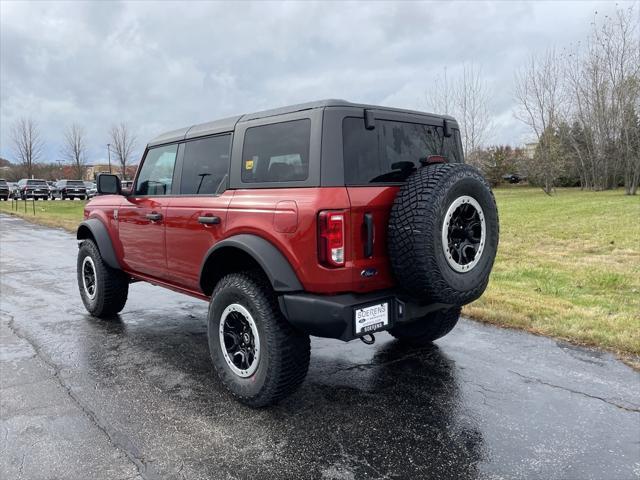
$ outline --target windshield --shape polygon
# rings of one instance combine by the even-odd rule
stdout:
[[[72,186],[85,186],[83,181],[75,180],[69,180],[68,182],[67,180],[67,185]]]
[[[43,186],[47,186],[47,185],[46,181],[42,180],[28,180],[27,183],[27,185]]]
[[[7,180],[1,179],[0,180],[0,186],[8,186],[8,185],[6,181]]]
[[[372,183],[403,183],[420,165],[420,160],[435,155],[445,157],[447,162],[462,162],[462,153],[459,133],[458,129],[453,129],[453,135],[445,138],[443,126],[385,120],[377,120],[373,130],[366,129],[362,118],[348,118],[343,120],[343,148],[345,179],[346,185],[364,185]]]

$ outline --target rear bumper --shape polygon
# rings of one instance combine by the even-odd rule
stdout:
[[[410,321],[421,317],[433,311],[448,308],[452,305],[440,304],[426,304],[400,295],[396,292],[387,290],[368,294],[355,294],[321,295],[302,293],[285,294],[279,297],[280,308],[287,319],[293,326],[309,335],[328,338],[332,338],[349,341],[367,334],[356,335],[354,317],[356,309],[385,302],[389,302],[389,325],[384,330],[392,328],[394,324]]]

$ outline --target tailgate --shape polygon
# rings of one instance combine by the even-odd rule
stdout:
[[[365,187],[347,187],[351,208],[351,220],[350,257],[353,262],[353,280],[356,291],[361,292],[392,287],[394,283],[391,273],[387,250],[387,228],[390,210],[399,186],[367,186]]]

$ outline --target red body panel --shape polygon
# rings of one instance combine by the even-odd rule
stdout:
[[[334,188],[293,188],[237,190],[229,207],[225,237],[248,232],[266,239],[279,249],[288,260],[306,291],[317,293],[332,293],[351,290],[351,274],[347,258],[347,268],[335,269],[325,268],[318,263],[317,217],[319,210],[338,209],[349,209],[349,200],[345,187]],[[297,207],[297,224],[295,230],[289,228],[287,232],[278,232],[274,226],[281,223],[279,207],[283,202],[291,208],[292,201]]]
[[[170,197],[136,198],[127,196],[118,208],[118,234],[122,247],[122,264],[132,271],[160,278],[165,278],[167,274],[167,267],[165,249],[165,235],[164,218],[166,218],[166,207]],[[149,220],[145,215],[155,213],[162,214],[163,219],[156,221]]]
[[[229,190],[217,197],[207,196],[182,196],[170,197],[165,218],[165,230],[167,271],[166,280],[191,290],[199,290],[199,279],[200,269],[208,250],[225,236],[227,213],[227,208],[234,195],[234,190]],[[206,225],[198,222],[199,216],[216,216],[220,218],[220,223],[216,225]]]
[[[206,299],[199,288],[200,269],[209,249],[223,239],[240,234],[254,234],[270,242],[287,258],[306,292],[324,294],[351,292],[367,292],[393,287],[393,281],[387,256],[386,233],[389,211],[398,187],[326,187],[322,188],[292,188],[229,190],[219,196],[183,196],[147,197],[99,196],[90,201],[85,210],[85,217],[97,217],[107,226],[119,261],[125,271],[134,277]],[[345,267],[332,269],[320,264],[318,258],[318,213],[323,210],[343,210],[345,214]],[[365,236],[363,225],[364,213],[372,213],[374,221],[374,254],[369,259],[364,256]],[[217,225],[204,225],[198,222],[199,216],[215,215],[221,219]],[[145,217],[150,213],[161,213],[163,218],[154,222]],[[368,270],[369,276],[360,275],[364,270]]]
[[[375,289],[389,288],[393,286],[393,279],[391,274],[387,250],[387,228],[390,210],[399,187],[379,186],[375,187],[347,187],[351,208],[351,214],[352,248],[348,251],[353,265],[352,272],[353,291],[363,292]],[[364,223],[364,216],[367,212],[373,215],[374,231],[373,255],[369,258],[365,257],[366,232],[363,227]],[[370,278],[364,278],[360,273],[366,269],[376,273]]]

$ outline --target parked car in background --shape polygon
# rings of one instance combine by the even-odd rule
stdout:
[[[97,195],[97,191],[96,184],[95,182],[85,181],[84,183],[87,190],[87,196],[88,198],[92,198]]]
[[[127,180],[122,180],[121,182],[121,186],[122,190],[129,190],[131,189],[133,185],[133,181]]]
[[[56,197],[63,199],[61,200],[78,198],[83,200],[87,199],[87,189],[84,182],[81,180],[61,180],[56,183],[56,190],[57,188]]]
[[[45,200],[49,198],[49,187],[46,181],[42,179],[22,179],[18,182],[19,192],[19,198],[23,200],[30,198],[35,200],[40,199]]]
[[[55,194],[57,190],[56,186],[55,185],[56,182],[52,181],[47,181],[48,186],[49,190],[49,198],[52,200],[56,199],[55,198]]]
[[[10,191],[10,198],[14,199],[18,199],[20,198],[19,187],[17,182],[8,182],[8,184]]]
[[[511,184],[517,184],[522,182],[526,180],[525,176],[518,173],[509,173],[511,174],[507,174],[502,177],[504,181],[506,181]]]
[[[6,181],[5,179],[0,179],[0,200],[2,200],[7,201],[9,198],[11,194],[10,186],[9,185]]]

